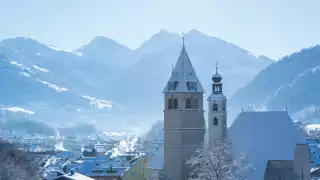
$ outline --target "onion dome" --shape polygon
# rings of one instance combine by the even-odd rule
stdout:
[[[212,76],[212,79],[215,83],[220,82],[221,82],[222,78],[221,75],[220,75],[217,73]]]
[[[213,79],[214,83],[218,83],[221,82],[222,78],[222,77],[218,72],[218,64],[216,61],[216,72],[212,77],[212,81]]]

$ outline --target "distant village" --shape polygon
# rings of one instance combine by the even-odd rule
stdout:
[[[15,155],[19,155],[29,159],[41,159],[42,176],[41,179],[53,180],[54,179],[107,179],[111,180],[118,179],[142,179],[147,177],[148,168],[148,164],[153,153],[157,151],[162,146],[163,142],[142,142],[140,138],[126,134],[117,133],[111,134],[98,134],[86,137],[24,137],[9,133],[1,130],[0,152],[6,151],[6,145],[11,144]]]
[[[30,162],[36,160],[41,163],[31,165],[40,176],[31,176],[36,179],[55,180],[73,179],[78,180],[92,179],[101,180],[179,180],[197,179],[230,180],[234,179],[263,180],[303,180],[320,179],[320,126],[298,122],[293,122],[286,110],[276,111],[241,111],[230,127],[227,127],[227,98],[223,93],[222,77],[219,73],[218,64],[212,78],[212,87],[212,93],[207,97],[208,111],[204,111],[203,104],[206,103],[203,99],[204,90],[196,75],[183,42],[180,55],[164,90],[164,121],[163,132],[164,136],[156,140],[150,141],[136,135],[127,133],[98,133],[91,136],[60,136],[30,137],[0,130],[0,151],[3,156],[1,174],[4,179],[15,174],[23,179],[28,179],[30,174],[22,172],[20,168],[3,169],[4,166],[12,165],[12,161],[19,156],[25,159],[19,163]],[[208,119],[203,118],[206,112]],[[11,157],[9,162],[7,156]]]

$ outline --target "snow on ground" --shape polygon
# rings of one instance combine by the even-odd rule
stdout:
[[[9,111],[14,113],[19,112],[24,113],[30,115],[34,114],[34,112],[32,111],[17,107],[11,107],[7,108],[2,108],[2,110]]]
[[[47,46],[49,48],[50,48],[56,51],[60,51],[62,50],[56,47],[51,45],[44,45]]]
[[[26,77],[30,77],[30,75],[28,73],[24,72],[20,72],[20,74]]]
[[[84,53],[78,52],[75,50],[63,50],[66,52],[72,53],[78,56],[82,56],[83,54]]]
[[[83,54],[84,53],[74,52],[76,51],[72,51],[70,52],[78,56],[82,56]]]
[[[85,95],[82,95],[81,97],[90,101],[90,105],[91,105],[100,109],[112,108],[114,104],[115,103],[111,101],[103,100],[99,99]]]
[[[50,71],[44,68],[38,67],[40,66],[33,65],[33,68],[42,72],[48,72]]]
[[[36,80],[46,85],[49,85],[47,86],[54,89],[58,92],[64,92],[68,91],[68,89],[63,87],[60,87],[56,85],[49,83],[45,81],[43,81],[39,79]]]
[[[126,137],[132,134],[133,133],[128,132],[130,133],[126,132],[103,132],[106,136],[115,137]]]
[[[26,66],[22,64],[15,61],[11,61],[9,62],[13,65],[15,65],[24,70],[28,70],[28,71],[31,69]]]
[[[60,49],[57,47],[50,45],[46,45],[47,47],[52,49],[56,51],[61,51],[68,52],[74,54],[78,56],[82,56],[84,54],[75,51],[69,50],[64,50]]]
[[[310,125],[306,125],[305,129],[308,131],[312,130],[316,130],[319,129],[320,131],[320,124],[308,124]]]

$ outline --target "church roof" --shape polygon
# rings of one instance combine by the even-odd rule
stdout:
[[[203,93],[205,92],[197,77],[188,55],[184,44],[183,44],[178,60],[172,72],[170,79],[169,79],[167,84],[163,91],[164,93],[167,92],[199,92]]]
[[[218,94],[212,93],[208,98],[207,100],[209,101],[213,100],[211,101],[218,100],[225,100],[226,102],[227,99],[225,95],[221,93],[222,94]]]
[[[232,143],[236,155],[239,152],[247,153],[248,161],[255,166],[256,170],[248,175],[250,176],[249,180],[254,179],[262,179],[267,160],[293,160],[296,144],[306,144],[306,141],[295,127],[292,120],[286,111],[264,111],[260,112],[257,111],[253,112],[242,112],[228,129],[228,135]]]
[[[152,153],[154,153],[151,158],[151,160],[148,165],[148,168],[153,169],[163,169],[164,159],[164,147],[162,145],[158,150],[158,151]]]

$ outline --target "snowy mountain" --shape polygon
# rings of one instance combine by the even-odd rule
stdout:
[[[291,55],[287,56],[272,64],[257,74],[253,80],[244,87],[235,93],[230,100],[230,104],[232,107],[237,109],[253,107],[258,108],[264,108],[268,110],[282,110],[287,108],[295,120],[312,120],[319,119],[320,95],[320,87],[317,82],[320,77],[320,46],[315,46],[315,47],[304,49]],[[312,115],[318,115],[315,117]]]
[[[27,116],[32,119],[57,126],[66,126],[75,123],[97,123],[99,127],[113,131],[117,131],[124,127],[133,129],[137,133],[146,122],[153,122],[157,119],[162,118],[162,91],[171,71],[171,65],[175,63],[181,49],[181,35],[162,30],[135,50],[130,49],[109,38],[98,36],[85,45],[75,50],[63,50],[51,45],[43,44],[33,39],[21,37],[13,38],[0,41],[0,81],[4,88],[0,88],[0,98],[1,118],[7,118],[12,116]],[[224,79],[224,90],[229,96],[240,87],[249,82],[255,74],[272,62],[269,58],[263,56],[255,57],[247,51],[235,45],[202,33],[196,30],[192,30],[185,35],[186,48],[203,86],[209,94],[211,90],[211,77],[215,70],[215,62],[219,61],[219,69]],[[110,127],[110,122],[118,123]],[[234,81],[235,76],[240,78]],[[25,112],[34,112],[29,114]]]
[[[95,116],[108,112],[110,108],[113,108],[115,104],[114,102],[91,97],[81,92],[79,87],[71,86],[72,84],[61,83],[56,78],[60,75],[58,72],[54,75],[50,65],[50,70],[48,70],[39,65],[30,65],[35,62],[22,61],[28,56],[20,56],[11,55],[18,58],[9,58],[2,54],[0,54],[0,80],[1,84],[0,93],[0,116],[2,120],[13,119],[20,117],[26,117],[52,125],[57,125],[58,123],[62,123],[66,126],[76,122],[88,122],[92,123],[95,119]],[[60,121],[63,119],[70,119],[70,121]],[[51,73],[51,76],[46,76],[45,73]],[[29,65],[23,64],[19,62],[23,62]],[[41,62],[42,58],[38,60]]]
[[[106,37],[101,36],[97,36],[86,45],[80,48],[75,51],[76,53],[81,55],[87,62],[91,62],[86,64],[88,69],[92,72],[99,73],[99,75],[111,78],[119,74],[125,70],[136,62],[135,52],[128,48],[123,45],[119,44],[115,41]]]
[[[116,78],[111,86],[115,88],[109,92],[115,100],[124,104],[129,104],[134,108],[140,109],[144,107],[152,108],[161,112],[163,101],[162,91],[170,75],[172,69],[172,65],[176,63],[178,57],[181,49],[182,43],[181,36],[177,34],[161,30],[159,33],[153,36],[140,47],[137,52],[144,54],[136,64],[130,67],[127,71]],[[219,72],[223,75],[224,89],[225,93],[229,96],[239,88],[243,86],[251,80],[255,74],[274,61],[264,57],[256,57],[247,51],[235,45],[214,37],[202,33],[196,30],[192,30],[184,35],[185,39],[186,49],[197,73],[197,75],[205,89],[209,94],[211,91],[211,86],[212,82],[211,78],[215,71],[215,64],[219,61]],[[235,77],[241,77],[235,81],[234,80]]]

